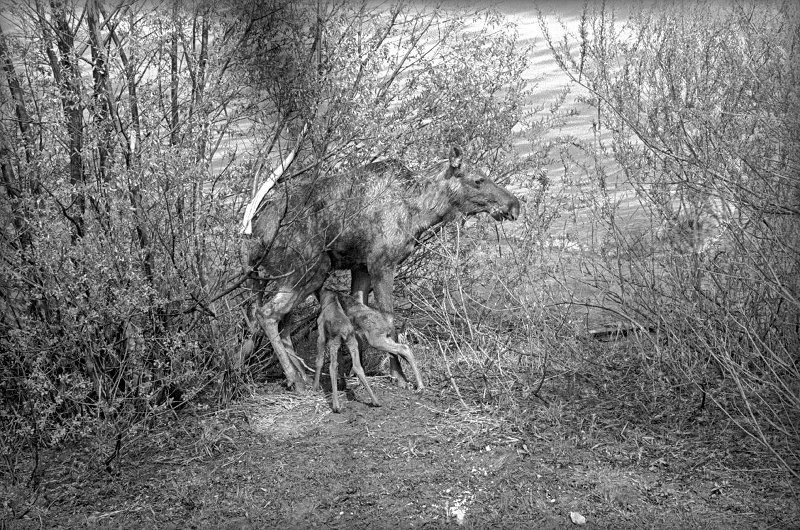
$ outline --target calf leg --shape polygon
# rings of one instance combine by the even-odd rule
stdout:
[[[315,367],[315,374],[313,386],[314,390],[319,390],[320,386],[320,377],[324,362],[325,352],[326,347],[324,329],[324,324],[318,324],[317,353]]]
[[[351,354],[352,360],[352,370],[356,375],[369,394],[373,406],[381,406],[378,400],[366,379],[364,371],[360,361],[360,357],[357,339],[353,334],[348,338],[346,343]]]
[[[338,353],[341,342],[341,337],[337,335],[329,340],[327,345],[330,359],[329,365],[332,393],[332,410],[337,413],[341,411],[341,407],[338,394]]]
[[[411,367],[414,374],[417,390],[423,390],[424,386],[420,372],[417,365],[412,351],[410,347],[404,344],[399,343],[385,335],[368,335],[367,340],[374,348],[388,352],[393,355],[391,358],[396,360],[399,365],[399,357],[402,357]]]

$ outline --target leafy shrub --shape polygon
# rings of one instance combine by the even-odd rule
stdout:
[[[385,10],[338,1],[320,8],[281,0],[268,6],[136,5],[108,11],[93,2],[82,15],[57,2],[37,14],[13,7],[14,31],[0,36],[5,80],[12,97],[3,99],[0,144],[3,224],[0,329],[0,433],[4,457],[24,448],[38,449],[87,435],[108,453],[107,442],[115,439],[113,458],[125,436],[146,426],[149,419],[206,391],[225,400],[241,389],[258,367],[260,351],[245,359],[243,309],[251,293],[242,288],[239,224],[243,205],[264,174],[293,148],[299,154],[284,179],[303,173],[334,171],[381,157],[399,156],[413,165],[439,157],[451,142],[459,142],[496,177],[531,164],[512,155],[509,131],[523,116],[525,55],[516,33],[497,14],[459,14],[400,4]],[[478,21],[484,29],[464,31]]]
[[[576,40],[548,41],[561,68],[582,88],[583,100],[597,109],[596,129],[610,132],[611,143],[582,146],[596,159],[620,167],[622,176],[615,181],[601,170],[591,191],[596,197],[595,224],[607,241],[598,256],[586,263],[596,289],[603,293],[602,306],[631,323],[655,330],[661,339],[641,352],[655,374],[668,374],[712,400],[741,429],[772,452],[784,467],[796,474],[800,447],[797,352],[800,348],[800,319],[798,179],[798,104],[797,52],[800,41],[800,11],[791,3],[746,4],[730,6],[702,3],[690,6],[660,6],[655,9],[634,9],[624,18],[604,8],[585,9]],[[632,191],[639,209],[649,218],[637,225],[616,193]]]

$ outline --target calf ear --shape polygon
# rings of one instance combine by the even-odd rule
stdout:
[[[453,145],[450,150],[449,157],[450,168],[457,169],[461,167],[462,159],[462,150],[458,145]]]

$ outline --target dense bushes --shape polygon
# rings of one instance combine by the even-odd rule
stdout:
[[[800,275],[800,186],[799,141],[800,92],[796,68],[800,43],[800,12],[792,3],[741,5],[721,9],[715,4],[667,6],[616,13],[605,7],[587,7],[577,25],[564,27],[566,38],[555,38],[544,16],[539,19],[555,59],[571,79],[578,106],[594,118],[594,138],[564,133],[537,151],[543,162],[537,185],[527,188],[526,216],[518,226],[505,226],[507,238],[496,238],[490,225],[477,221],[466,231],[455,225],[442,233],[415,258],[422,271],[405,283],[410,335],[436,360],[436,373],[443,373],[467,404],[478,401],[518,414],[534,395],[544,404],[585,378],[578,392],[603,396],[619,422],[665,422],[675,428],[705,421],[708,415],[737,428],[763,451],[747,453],[758,460],[766,454],[795,477],[800,465],[800,386]],[[623,346],[607,347],[593,339],[600,337],[628,337]],[[623,411],[640,410],[637,418]]]
[[[796,67],[800,42],[800,11],[789,2],[729,6],[705,3],[634,10],[625,19],[604,8],[586,10],[574,40],[550,41],[553,54],[599,116],[595,127],[611,141],[582,146],[600,170],[588,192],[594,194],[596,230],[605,236],[598,253],[584,263],[602,306],[622,316],[627,325],[640,325],[654,330],[658,341],[646,344],[641,353],[657,374],[666,374],[713,401],[741,429],[771,451],[789,469],[798,469],[800,439],[797,353],[800,349],[800,180],[798,176],[800,86]],[[636,214],[624,193],[633,191]],[[602,168],[620,167],[619,178]]]
[[[527,64],[514,31],[497,14],[467,15],[434,10],[418,11],[401,4],[384,11],[340,1],[319,8],[287,1],[260,6],[197,4],[193,6],[133,4],[113,9],[91,1],[83,14],[58,1],[36,10],[10,8],[14,26],[0,37],[3,70],[0,133],[2,256],[0,294],[0,451],[11,465],[15,454],[87,435],[111,457],[121,441],[160,412],[202,394],[227,398],[259,372],[248,370],[259,358],[242,358],[244,290],[236,288],[241,279],[239,226],[242,208],[261,177],[294,147],[299,155],[284,177],[306,171],[330,171],[386,156],[400,156],[414,166],[440,156],[451,141],[462,143],[482,162],[503,169],[509,150],[508,131],[519,118],[525,87],[520,74]],[[484,24],[477,32],[462,31],[474,20]]]

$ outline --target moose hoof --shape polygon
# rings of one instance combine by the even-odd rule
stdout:
[[[305,381],[301,378],[297,379],[299,380],[294,381],[291,385],[293,389],[296,393],[305,393],[306,389],[306,385]]]

